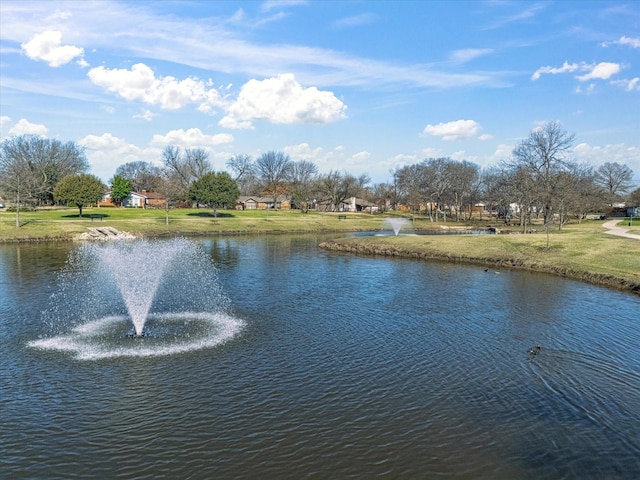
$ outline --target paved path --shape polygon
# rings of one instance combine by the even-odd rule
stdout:
[[[621,219],[614,219],[616,220],[611,220],[604,223],[603,225],[607,230],[605,233],[622,237],[636,239],[640,240],[640,235],[628,233],[628,229],[621,227],[615,225],[623,220]]]

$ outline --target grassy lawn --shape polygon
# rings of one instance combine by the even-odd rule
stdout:
[[[566,226],[562,231],[551,231],[550,248],[546,249],[546,233],[520,235],[394,236],[354,238],[346,238],[324,243],[326,248],[367,254],[401,256],[487,265],[496,268],[513,268],[545,272],[640,293],[640,240],[622,238],[606,234],[601,220]]]
[[[215,218],[211,210],[199,209],[177,209],[169,211],[169,220],[167,225],[165,210],[109,208],[83,208],[83,217],[79,218],[77,209],[45,209],[34,212],[22,211],[20,215],[20,227],[16,228],[15,212],[0,212],[0,241],[7,241],[71,239],[93,227],[104,227],[108,226],[136,235],[159,236],[178,235],[217,234],[287,232],[303,232],[380,230],[384,222],[382,216],[378,215],[350,213],[345,214],[290,211],[247,210],[243,211],[219,211]],[[92,219],[90,215],[101,215],[102,219]],[[346,220],[339,217],[346,216]]]
[[[547,272],[640,293],[640,241],[607,235],[601,221],[585,221],[580,224],[569,224],[562,231],[552,230],[550,234],[550,248],[546,249],[546,234],[540,230],[535,234],[397,236],[347,237],[331,243],[327,247],[359,253],[406,256],[427,259],[466,262]],[[89,208],[83,210],[83,217],[79,218],[77,209],[45,209],[34,212],[20,212],[20,228],[15,227],[15,212],[0,212],[0,242],[62,240],[70,240],[93,227],[110,227],[139,236],[288,233],[303,232],[334,232],[375,231],[390,228],[385,223],[385,216],[362,213],[322,213],[314,212],[249,210],[241,211],[219,211],[216,218],[209,209],[178,209],[170,211],[167,226],[164,210],[108,208]],[[422,230],[464,228],[462,224],[454,222],[432,223],[428,219],[407,217],[410,221],[402,228],[401,233]],[[633,233],[640,234],[640,222],[629,227],[627,220],[619,224]],[[486,228],[491,222],[486,220],[468,224],[472,228]],[[520,231],[516,225],[508,228],[513,234]],[[101,219],[91,219],[91,215],[103,215]],[[396,212],[387,216],[399,216]]]

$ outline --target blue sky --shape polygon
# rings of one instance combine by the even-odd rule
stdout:
[[[279,0],[255,1],[0,1],[0,110],[2,138],[28,132],[84,145],[92,172],[107,182],[119,165],[138,159],[160,164],[161,152],[168,144],[208,150],[214,170],[224,170],[230,156],[243,153],[255,158],[269,150],[285,151],[294,160],[311,160],[324,172],[335,169],[357,175],[367,173],[374,183],[391,181],[391,170],[432,157],[447,156],[491,167],[508,158],[515,144],[544,121],[558,121],[576,137],[573,158],[594,166],[613,161],[631,166],[640,185],[640,7],[633,1],[329,1]]]

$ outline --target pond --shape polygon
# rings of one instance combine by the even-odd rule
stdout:
[[[163,251],[163,241],[145,243],[149,258],[130,258],[116,267],[136,280],[119,292],[110,273],[91,261],[107,246],[82,247],[72,243],[0,245],[0,478],[376,478],[472,478],[477,479],[640,478],[640,297],[547,275],[397,259],[362,257],[317,249],[324,237],[275,235],[262,237],[221,237],[182,241],[183,248],[161,274],[152,252]],[[146,325],[147,337],[131,338],[125,296],[144,296],[159,277]]]

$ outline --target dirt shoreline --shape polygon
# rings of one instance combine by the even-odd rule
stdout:
[[[545,265],[520,259],[510,258],[475,257],[462,254],[445,254],[434,252],[418,252],[400,247],[380,244],[342,243],[338,241],[325,241],[318,245],[321,249],[371,256],[381,256],[414,259],[424,261],[436,261],[486,266],[496,268],[504,268],[551,274],[558,276],[640,295],[640,282],[634,282],[613,275],[596,273],[561,267]]]

